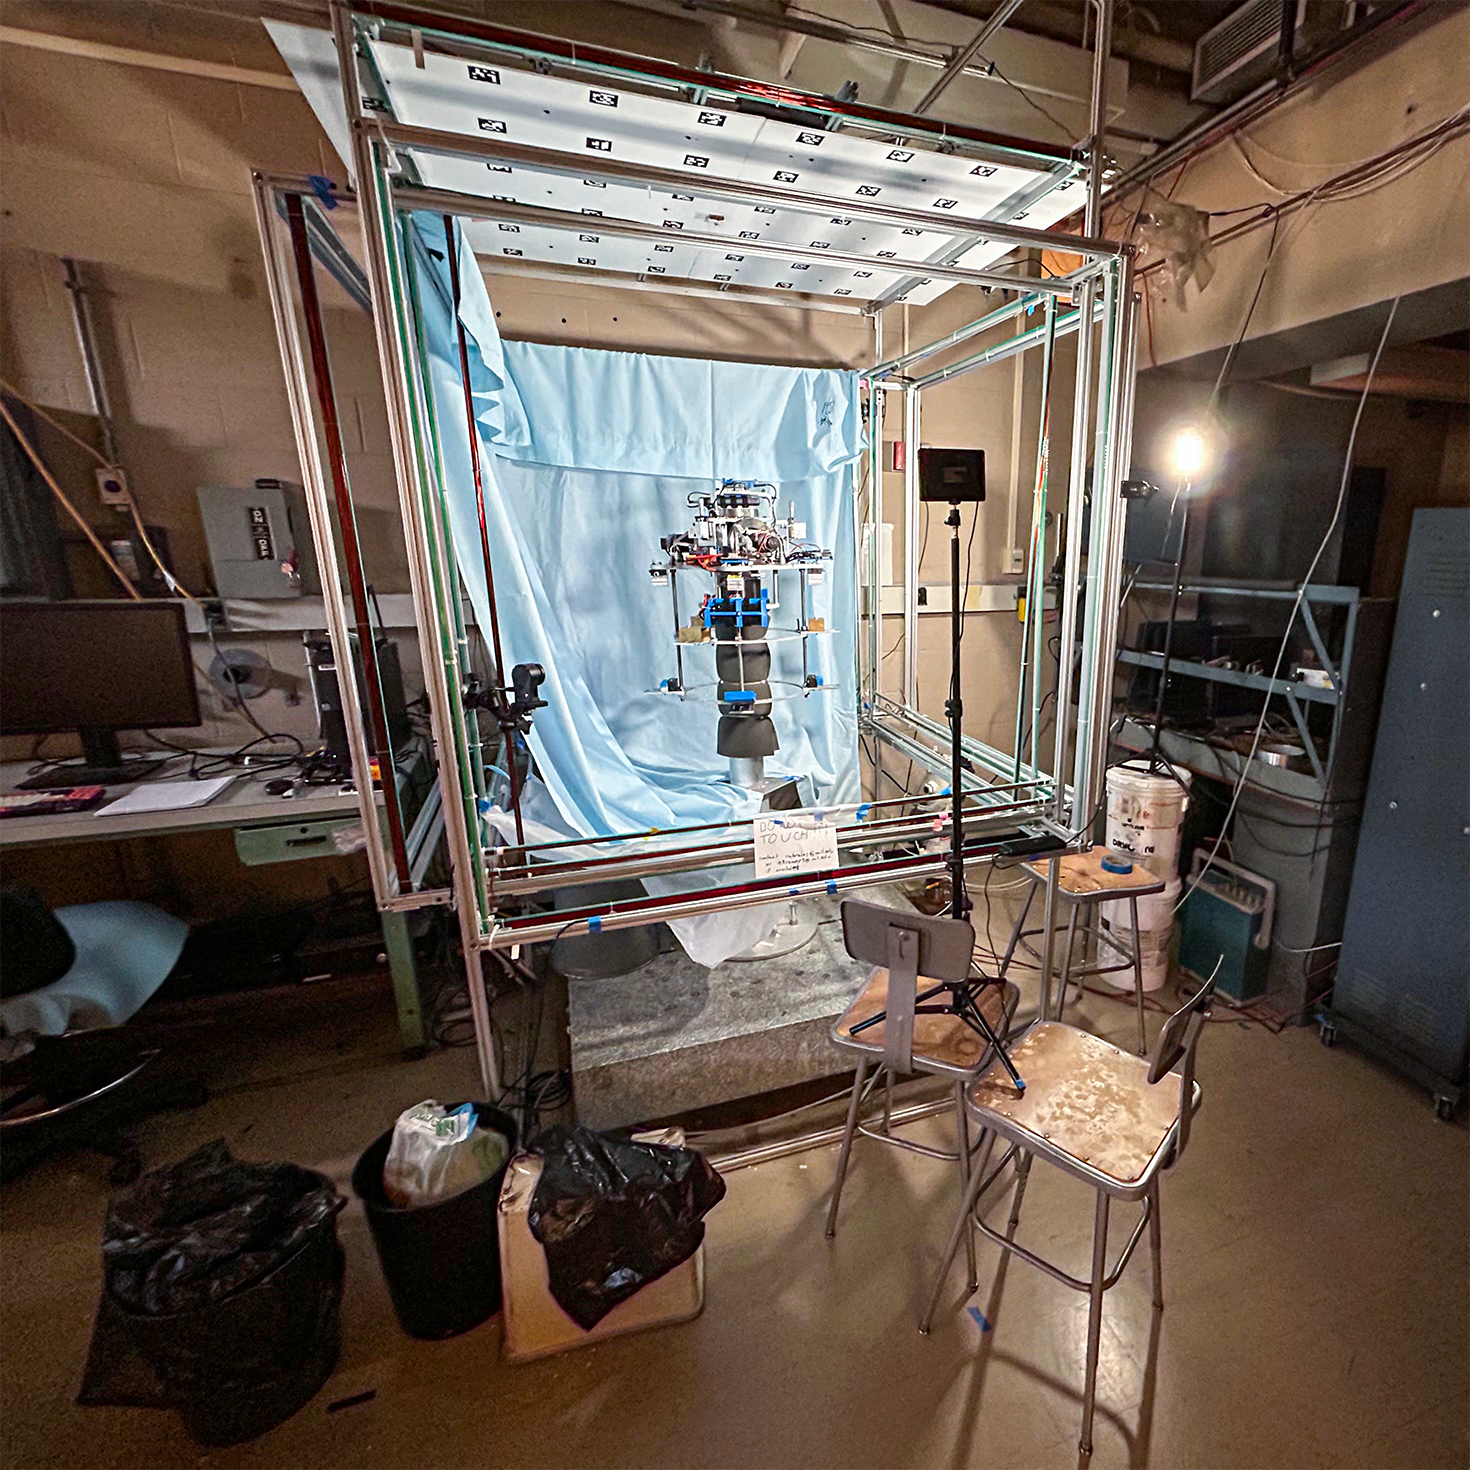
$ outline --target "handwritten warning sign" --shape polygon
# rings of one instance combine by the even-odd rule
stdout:
[[[806,872],[826,871],[838,867],[837,834],[836,822],[825,820],[821,814],[807,811],[788,811],[762,814],[754,818],[754,842],[756,877],[762,879]]]

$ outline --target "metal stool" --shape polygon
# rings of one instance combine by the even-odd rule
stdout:
[[[1019,997],[1016,987],[1008,982],[978,981],[972,971],[974,934],[967,922],[849,900],[842,905],[844,939],[849,955],[876,965],[864,986],[832,1029],[832,1040],[838,1047],[857,1054],[857,1063],[826,1227],[826,1236],[832,1239],[855,1134],[958,1165],[962,1195],[969,1182],[973,1155],[963,1099],[965,1085],[996,1057],[986,1040],[948,1005],[925,1004],[925,994],[938,986],[967,990],[994,1034],[1004,1040]],[[880,1127],[858,1119],[869,1069],[876,1060],[875,1080],[917,1073],[954,1079],[957,1147],[950,1152],[893,1136],[886,1098]],[[973,1238],[966,1249],[970,1280],[976,1281]]]
[[[1090,1454],[1104,1292],[1119,1280],[1147,1224],[1153,1261],[1154,1307],[1163,1308],[1158,1179],[1182,1157],[1201,1093],[1194,1081],[1195,1054],[1215,986],[1214,976],[1162,1027],[1151,1061],[1136,1058],[1091,1034],[1060,1022],[1036,1021],[1012,1051],[1028,1085],[1019,1095],[1003,1070],[991,1064],[966,1090],[966,1106],[985,1139],[996,1136],[1011,1143],[1001,1161],[982,1179],[983,1165],[972,1173],[920,1331],[927,1335],[946,1277],[962,1238],[973,1241],[972,1225],[1001,1247],[1090,1298],[1080,1449]],[[1045,1160],[1096,1190],[1091,1279],[1076,1279],[1013,1240],[1032,1159]],[[1013,1157],[1017,1161],[1015,1198],[1005,1234],[980,1219],[979,1203]],[[1114,1199],[1143,1201],[1142,1214],[1112,1271],[1106,1267],[1109,1204]]]
[[[1087,977],[1133,968],[1138,1031],[1138,1055],[1147,1053],[1137,898],[1163,892],[1166,883],[1134,858],[1130,872],[1112,872],[1102,866],[1104,858],[1129,860],[1126,855],[1104,846],[1094,846],[1084,853],[1069,853],[1059,858],[1056,895],[1070,907],[1056,1014],[1059,1020],[1064,1012],[1069,981],[1075,977],[1079,984]],[[1036,952],[1023,943],[1028,937],[1046,933],[1044,928],[1025,930],[1023,926],[1038,889],[1046,890],[1051,859],[1044,858],[1024,863],[1024,874],[1033,880],[1010,937],[998,974],[1004,977],[1019,943],[1033,956]],[[1098,942],[1124,958],[1122,964],[1096,965],[1073,971],[1070,965],[1080,911],[1084,911],[1083,934],[1093,933]],[[1130,908],[1132,944],[1126,948],[1093,918],[1100,902],[1126,899]]]

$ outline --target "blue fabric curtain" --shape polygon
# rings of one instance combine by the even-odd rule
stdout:
[[[808,640],[812,671],[822,676],[828,691],[775,705],[779,750],[767,770],[809,778],[806,797],[829,805],[859,799],[851,481],[862,434],[856,375],[845,371],[797,369],[502,342],[483,282],[461,237],[461,318],[470,341],[471,378],[501,630],[507,663],[538,662],[548,675],[530,739],[546,792],[556,811],[531,813],[566,831],[587,836],[729,819],[750,812],[750,796],[724,781],[727,763],[716,754],[713,652],[703,645],[684,650],[686,681],[711,686],[682,701],[657,689],[676,669],[670,591],[651,586],[648,569],[661,558],[659,538],[689,525],[688,495],[726,477],[774,482],[808,527],[808,538],[834,551],[833,570],[812,593],[810,611],[835,632]],[[489,624],[443,227],[440,217],[419,214],[411,225],[456,556],[482,629]],[[773,678],[800,682],[800,645],[775,643]],[[797,578],[782,575],[781,597],[795,601]],[[787,604],[772,621],[789,627],[796,609]],[[696,594],[692,573],[682,593]]]

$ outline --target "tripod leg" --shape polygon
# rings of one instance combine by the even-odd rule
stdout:
[[[865,1030],[884,1021],[887,1013],[885,1008],[851,1027],[848,1034],[855,1036]],[[916,1008],[924,1004],[950,987],[943,985],[936,985],[925,991],[918,994],[915,1001]]]
[[[1025,1083],[1015,1068],[1002,1043],[968,989],[956,998],[957,1009],[962,1018],[983,1036],[995,1056],[999,1059],[1019,1092],[1025,1092]]]

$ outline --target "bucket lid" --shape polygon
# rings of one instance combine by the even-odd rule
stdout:
[[[1151,794],[1170,789],[1179,791],[1181,784],[1187,789],[1191,783],[1191,772],[1179,771],[1177,781],[1173,774],[1150,771],[1147,760],[1143,758],[1137,758],[1107,767],[1105,775],[1106,784],[1109,789],[1128,790]]]

